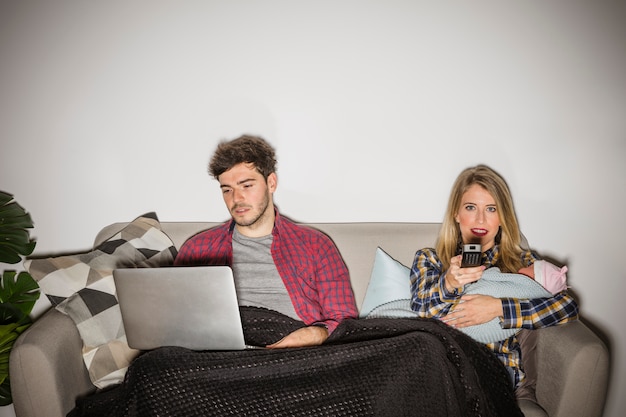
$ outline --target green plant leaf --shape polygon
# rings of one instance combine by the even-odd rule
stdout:
[[[0,207],[5,205],[12,200],[13,200],[13,196],[10,194],[0,191]]]
[[[14,271],[8,270],[3,273],[0,277],[0,323],[15,322],[19,322],[23,317],[29,315],[40,295],[38,284],[29,273],[22,271],[18,274]]]
[[[9,372],[9,363],[10,353],[14,343],[21,333],[27,329],[31,324],[31,319],[27,316],[22,316],[18,322],[0,325],[0,406],[8,405],[12,403],[12,398],[10,389]],[[22,314],[18,309],[18,315]]]
[[[21,333],[29,327],[31,323],[29,318],[26,316],[21,319],[19,323],[12,323],[0,325],[0,406],[8,405],[12,403],[12,398],[10,389],[9,372],[9,360],[11,350],[15,341]],[[24,321],[27,323],[20,323]]]
[[[12,264],[18,263],[22,260],[22,256],[26,256],[31,254],[36,246],[36,242],[31,241],[27,231],[16,229],[5,229],[0,231],[0,262]]]
[[[20,333],[16,330],[20,327],[18,323],[12,323],[4,325],[0,325],[0,354],[6,349],[6,347],[11,345],[15,340]]]
[[[33,223],[30,216],[18,203],[14,201],[12,195],[0,191],[0,262],[14,264],[20,262],[23,256],[27,256],[31,254],[35,248],[36,242],[30,238],[29,229],[33,229]]]
[[[4,380],[0,385],[0,406],[4,406],[8,405],[12,403],[12,398],[11,394],[10,381],[7,373],[7,377]]]
[[[4,406],[12,403],[9,373],[9,359],[12,348],[19,335],[31,325],[30,313],[40,295],[38,284],[29,273],[9,270],[0,274],[0,406]],[[13,200],[13,196],[0,191],[0,262],[14,264],[22,261],[22,257],[30,255],[35,247],[35,242],[30,237],[29,229],[33,228],[33,223],[29,214],[18,204]]]

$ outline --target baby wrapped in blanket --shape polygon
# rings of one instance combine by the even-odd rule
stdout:
[[[465,294],[478,294],[487,295],[498,298],[513,298],[524,299],[547,298],[567,289],[566,280],[567,266],[560,268],[544,260],[536,260],[534,264],[522,269],[519,273],[502,273],[498,267],[489,268],[483,272],[482,278],[466,287]],[[517,328],[505,329],[501,328],[499,318],[495,318],[489,322],[459,329],[477,341],[484,343],[490,343],[507,339],[521,330]],[[372,310],[365,317],[370,318],[405,318],[418,317],[417,313],[410,309],[410,292],[406,297],[382,304]]]
[[[524,299],[547,298],[567,289],[566,280],[567,266],[560,268],[545,260],[538,260],[532,265],[521,270],[519,274],[511,273],[502,273],[499,268],[493,267],[485,270],[481,279],[467,286],[465,294],[480,294],[492,296],[498,298],[513,298]],[[494,318],[490,322],[458,329],[480,342],[489,343],[506,339],[518,332],[519,328],[505,329],[501,328],[499,318]]]

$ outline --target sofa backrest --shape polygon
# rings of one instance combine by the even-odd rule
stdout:
[[[411,267],[416,250],[434,245],[441,223],[373,223],[312,223],[304,225],[320,230],[329,236],[336,244],[350,272],[352,286],[354,291],[358,307],[361,307],[370,278],[375,256],[376,248],[380,247],[392,257],[407,266]],[[199,232],[220,224],[211,222],[161,222],[162,229],[172,240],[178,249],[189,238]],[[128,223],[114,223],[102,229],[94,241],[96,245],[107,239],[123,228]]]

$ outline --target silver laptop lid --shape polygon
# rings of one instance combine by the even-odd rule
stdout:
[[[178,346],[196,350],[237,350],[245,348],[243,333],[232,271],[229,266],[196,266],[192,267],[175,267],[116,269],[113,273],[120,308],[128,344],[132,349],[149,350],[164,346]]]

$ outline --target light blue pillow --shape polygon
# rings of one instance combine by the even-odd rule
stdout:
[[[376,251],[374,264],[364,300],[360,312],[360,317],[364,318],[375,308],[393,301],[411,298],[410,283],[410,268],[395,260],[379,247]]]
[[[522,274],[508,273],[502,273],[498,267],[493,267],[485,270],[480,280],[467,286],[464,294],[479,294],[488,295],[497,298],[508,298],[525,299],[548,298],[552,297],[552,294],[536,281]],[[501,327],[499,318],[494,318],[489,322],[477,325],[459,329],[477,341],[484,343],[489,343],[507,339],[522,330],[518,328],[510,328],[504,329]]]

